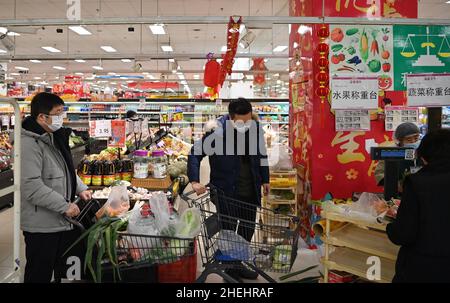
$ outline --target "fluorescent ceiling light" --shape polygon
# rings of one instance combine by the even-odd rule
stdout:
[[[222,46],[221,51],[222,52],[226,52],[228,48],[226,47],[228,46]]]
[[[200,79],[200,75],[196,74],[192,77],[195,79]]]
[[[92,33],[87,30],[87,29],[82,26],[69,26],[70,31],[71,30],[79,35],[92,35]]]
[[[55,79],[59,79],[59,76],[55,76]]]
[[[175,61],[176,60],[172,58],[167,60],[170,61],[168,62],[174,63]]]
[[[176,70],[172,70],[172,73],[175,74],[178,72]]]
[[[66,68],[65,67],[57,66],[53,66],[54,69],[61,70],[66,70]]]
[[[173,48],[169,45],[161,45],[161,49],[166,52],[173,52]]]
[[[129,63],[133,61],[130,59],[121,59],[121,61],[125,63]]]
[[[80,63],[84,63],[87,62],[83,59],[76,59],[73,61]]]
[[[156,78],[152,75],[148,75],[147,77],[151,79],[155,79]]]
[[[118,83],[114,82],[109,83],[112,85],[116,85]]]
[[[8,32],[8,34],[6,35],[11,36],[20,36],[20,34],[15,32]]]
[[[29,62],[36,63],[41,63],[41,61],[40,60],[32,59],[28,61],[31,61]]]
[[[16,66],[15,69],[23,71],[28,71],[29,69],[29,68],[18,66]]]
[[[182,73],[181,75],[179,74],[177,75],[179,79],[184,80],[185,80],[185,77]]]
[[[17,73],[10,73],[11,76],[18,76],[21,74]]]
[[[7,51],[2,49],[0,49],[0,53],[7,53]]]
[[[108,72],[108,75],[116,75],[116,73],[114,72]]]
[[[136,82],[132,80],[129,80],[125,82],[130,83]]]
[[[284,51],[289,47],[285,46],[278,46],[274,48],[273,51],[276,52],[282,52]]]
[[[79,75],[80,76],[84,75],[84,74],[80,72],[76,72],[75,75]]]
[[[101,50],[102,49],[106,52],[110,53],[115,52],[116,52],[118,51],[111,46],[101,46]]]
[[[103,70],[103,67],[99,66],[92,66],[93,69],[99,70]]]
[[[166,34],[165,30],[164,29],[164,25],[162,24],[155,24],[153,25],[149,25],[150,30],[151,30],[154,35],[162,35]]]
[[[50,46],[44,46],[41,48],[49,52],[54,53],[59,53],[62,51],[60,50]]]
[[[150,73],[148,72],[142,72],[143,75],[148,75]]]
[[[41,77],[34,77],[35,80],[41,80]]]
[[[450,4],[450,1],[447,1],[446,4]]]

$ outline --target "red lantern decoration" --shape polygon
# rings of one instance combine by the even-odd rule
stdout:
[[[322,26],[318,31],[318,36],[321,38],[326,38],[328,37],[330,33],[329,34],[329,30],[327,26]]]
[[[205,86],[210,87],[216,87],[219,83],[219,78],[221,66],[220,65],[215,59],[211,59],[206,63],[205,68],[204,75],[204,79],[203,81]]]
[[[317,81],[326,83],[327,81],[328,83],[329,77],[328,73],[324,71],[320,71],[317,75],[316,77]]]
[[[318,46],[318,51],[321,53],[328,53],[329,51],[329,47],[327,43],[320,43]]]
[[[317,96],[322,97],[320,98],[324,98],[328,96],[329,92],[329,88],[327,87],[320,87],[318,88],[317,88],[316,92]]]
[[[324,68],[328,67],[329,63],[329,60],[327,58],[321,57],[323,58],[319,58],[319,60],[317,62],[319,67]]]

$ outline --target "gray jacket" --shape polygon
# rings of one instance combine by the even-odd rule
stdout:
[[[21,138],[22,142],[21,185],[21,230],[29,232],[35,232],[46,233],[64,231],[73,229],[72,225],[63,218],[63,214],[68,210],[68,202],[71,196],[69,171],[61,153],[54,143],[52,134],[47,133],[40,135],[23,129]],[[77,176],[77,182],[76,195],[88,188]]]

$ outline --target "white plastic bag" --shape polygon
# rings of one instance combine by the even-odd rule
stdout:
[[[293,168],[292,157],[292,149],[287,146],[288,145],[282,144],[275,144],[270,151],[268,155],[268,160],[270,168],[274,170],[292,170]]]
[[[176,225],[176,237],[185,238],[193,238],[197,236],[200,232],[201,226],[201,215],[199,209],[195,208],[187,208],[181,215]]]
[[[167,199],[166,194],[162,192],[155,192],[149,200],[150,204],[150,208],[155,218],[155,225],[158,231],[158,234],[162,236],[175,236],[175,222],[171,218],[169,203]]]
[[[124,213],[128,211],[130,207],[129,198],[127,188],[128,187],[120,185],[122,186],[115,186],[111,187],[111,191],[107,201],[101,209],[96,214],[97,218],[103,217],[105,215],[111,217],[115,217],[123,215]]]
[[[378,197],[376,194],[364,192],[362,194],[357,202],[352,204],[351,209],[355,211],[370,215],[376,217],[384,212],[388,210],[386,202]]]
[[[250,243],[241,236],[230,230],[220,230],[218,237],[218,247],[222,254],[230,257],[237,260],[248,261],[252,261],[255,256],[253,251],[250,246]]]

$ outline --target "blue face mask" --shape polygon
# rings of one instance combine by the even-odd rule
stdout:
[[[418,141],[414,143],[410,143],[404,144],[404,146],[402,147],[417,149],[419,148],[421,141],[420,139],[419,141]]]

